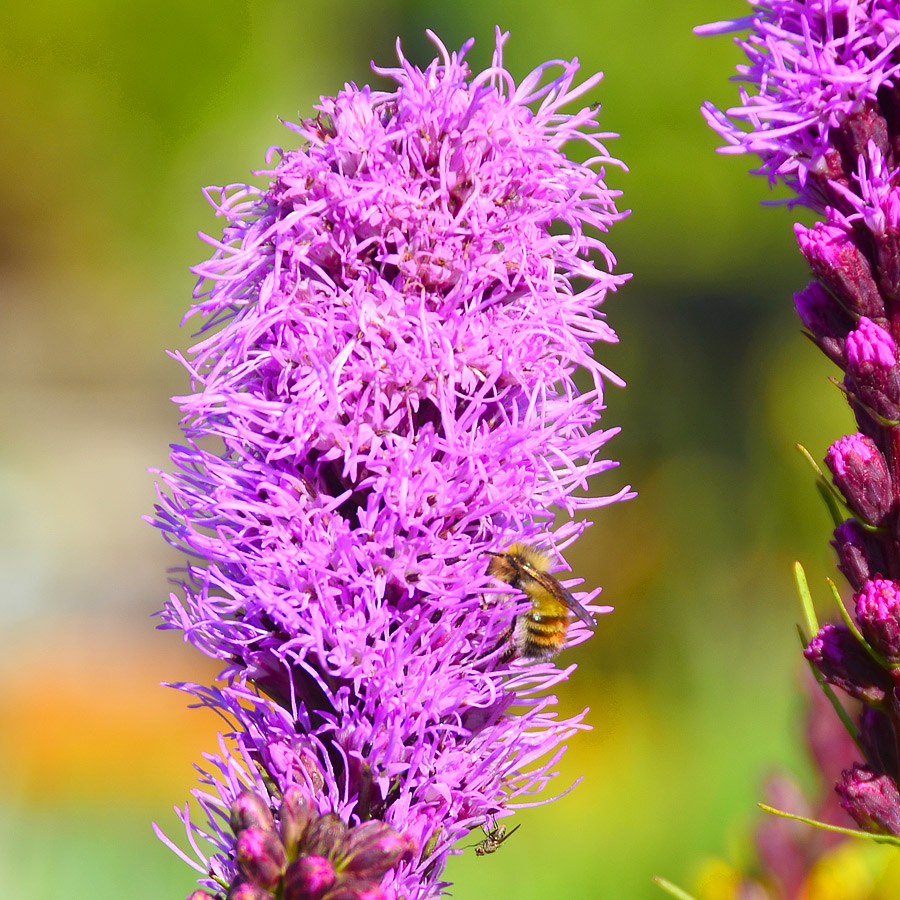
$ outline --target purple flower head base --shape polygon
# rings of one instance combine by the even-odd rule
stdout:
[[[863,830],[900,836],[900,769],[897,762],[900,739],[900,365],[897,346],[900,339],[900,5],[894,0],[765,0],[745,19],[697,30],[703,32],[750,30],[738,43],[747,54],[748,64],[737,68],[742,87],[739,105],[723,113],[707,103],[703,114],[728,145],[724,151],[755,153],[770,184],[782,182],[795,192],[791,203],[803,204],[824,216],[812,228],[796,225],[797,242],[816,279],[795,297],[796,310],[812,339],[844,373],[842,386],[855,415],[859,431],[835,441],[825,458],[848,515],[833,534],[838,563],[854,590],[854,623],[824,626],[805,649],[821,678],[864,703],[855,737],[867,763],[845,770],[836,787],[842,805]]]
[[[589,497],[589,480],[616,465],[603,454],[616,429],[599,429],[605,382],[622,383],[594,358],[592,344],[617,340],[596,306],[625,280],[599,236],[621,217],[603,178],[609,158],[591,106],[570,114],[560,111],[600,81],[575,82],[577,61],[544,63],[517,86],[501,64],[505,34],[498,33],[492,65],[473,77],[460,53],[450,53],[432,35],[440,56],[422,71],[399,54],[399,67],[375,71],[396,82],[393,92],[348,85],[335,97],[321,99],[316,117],[286,126],[301,137],[299,149],[270,150],[265,190],[242,184],[206,193],[227,224],[210,260],[194,269],[200,278],[191,315],[201,315],[200,340],[180,361],[191,374],[193,393],[179,398],[186,443],[172,448],[172,473],[162,473],[155,524],[190,560],[161,617],[224,667],[218,685],[180,685],[223,716],[230,726],[194,795],[209,820],[203,825],[183,816],[204,887],[245,897],[436,897],[450,847],[469,830],[536,801],[584,714],[560,721],[550,691],[574,670],[508,653],[511,623],[531,608],[527,597],[487,574],[491,557],[517,541],[561,550],[584,529],[571,515],[631,496],[627,487],[608,497]],[[561,152],[570,139],[585,142],[589,158],[582,165]],[[586,640],[590,628],[573,619],[568,644]],[[573,380],[578,368],[588,373],[590,389],[580,394]],[[597,590],[574,598],[589,606]]]

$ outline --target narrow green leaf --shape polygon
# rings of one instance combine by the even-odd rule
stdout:
[[[843,499],[833,486],[830,480],[824,474],[818,464],[806,448],[798,443],[797,448],[812,468],[816,475],[816,483],[817,489],[825,502],[836,528],[846,518]]]
[[[804,570],[799,561],[795,561],[793,568],[795,582],[800,599],[801,605],[806,623],[810,636],[817,634],[819,630],[819,626]],[[804,644],[808,643],[808,639]]]
[[[820,821],[786,812],[761,803],[757,805],[765,811],[780,817],[801,822],[816,828],[849,836],[871,840],[877,843],[884,843],[900,847],[900,838],[892,835],[878,835],[856,829],[851,829],[824,823]]]
[[[666,879],[659,876],[654,876],[653,881],[665,891],[678,900],[696,900],[692,896]]]
[[[825,477],[821,469],[816,461],[809,452],[803,445],[798,443],[796,447],[804,457],[816,474],[819,479],[825,480]]]
[[[822,481],[818,481],[816,485],[819,492],[827,507],[835,528],[836,528],[845,520],[846,516],[840,500],[836,499],[835,492],[831,485]]]

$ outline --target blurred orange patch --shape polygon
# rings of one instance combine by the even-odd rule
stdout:
[[[151,631],[146,634],[102,623],[54,622],[52,630],[21,637],[0,662],[0,785],[7,801],[19,805],[80,803],[101,806],[120,804],[125,797],[131,805],[185,802],[189,789],[197,785],[193,762],[202,762],[201,752],[214,749],[222,720],[206,709],[188,709],[189,695],[160,685],[162,680],[212,682],[218,667],[191,647],[178,642],[175,636]]]

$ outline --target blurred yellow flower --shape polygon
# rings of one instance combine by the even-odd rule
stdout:
[[[877,845],[866,841],[852,840],[841,844],[818,860],[812,868],[798,900],[887,900],[895,898],[900,894],[900,856],[895,848]]]
[[[744,879],[741,872],[733,866],[720,859],[709,859],[702,863],[696,880],[697,886],[697,900],[737,900],[739,887]]]

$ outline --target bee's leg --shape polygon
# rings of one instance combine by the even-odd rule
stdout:
[[[511,624],[502,632],[493,648],[480,657],[479,662],[482,662],[493,657],[502,649],[502,653],[497,658],[499,663],[503,664],[517,656],[517,649],[512,639],[514,633],[515,617]]]
[[[513,639],[515,625],[517,620],[514,618],[510,625],[504,631],[501,635],[492,653],[494,653],[503,646],[504,648],[498,660],[500,664],[505,664],[518,656],[517,648]]]

